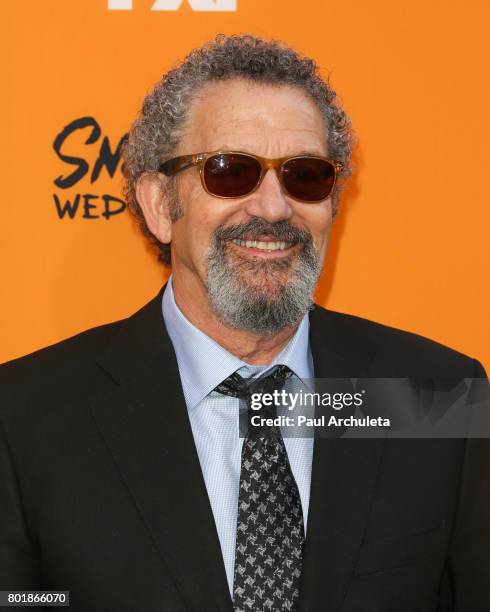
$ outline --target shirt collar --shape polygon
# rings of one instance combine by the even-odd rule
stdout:
[[[287,366],[301,379],[313,378],[313,362],[309,346],[309,317],[305,315],[291,340],[269,366],[258,367],[250,366],[228,351],[192,324],[183,314],[174,300],[172,277],[170,277],[162,298],[162,308],[164,321],[175,351],[185,399],[188,409],[192,409],[220,383],[237,370],[246,367],[253,375],[265,371],[276,365],[282,364]]]

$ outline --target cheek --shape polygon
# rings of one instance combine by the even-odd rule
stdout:
[[[213,221],[213,216],[212,211],[206,209],[202,209],[197,212],[196,224],[199,230],[203,230],[207,226],[211,225]]]
[[[185,224],[186,241],[187,241],[189,250],[194,253],[194,257],[199,257],[206,252],[211,242],[213,233],[218,226],[226,222],[226,214],[220,202],[210,198],[206,195],[200,194],[200,197],[187,200],[188,204],[185,210],[182,219]]]
[[[332,212],[331,203],[329,200],[325,203],[317,205],[312,204],[310,205],[304,205],[303,209],[299,211],[298,219],[303,226],[311,232],[314,243],[318,250],[322,249],[325,245],[329,236],[332,224]]]
[[[186,232],[190,238],[200,234],[203,230],[210,222],[210,210],[206,203],[206,198],[200,186],[194,182],[190,186],[188,183],[183,185],[180,194],[180,200],[183,204],[183,219],[185,222]]]
[[[220,225],[229,225],[243,221],[241,212],[244,207],[238,201],[234,201],[216,198],[202,191],[202,189],[196,189],[189,195],[185,201],[184,214],[190,238],[194,238],[202,247],[202,241],[205,240],[209,243],[212,234]]]

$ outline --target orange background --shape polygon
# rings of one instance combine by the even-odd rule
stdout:
[[[113,150],[132,121],[147,90],[180,57],[215,34],[249,32],[282,39],[316,59],[331,79],[353,121],[359,142],[355,155],[356,173],[344,197],[317,297],[322,304],[431,337],[480,359],[490,370],[488,206],[489,86],[488,82],[490,5],[486,0],[410,0],[238,0],[237,12],[193,12],[186,0],[177,12],[150,11],[153,0],[134,0],[132,11],[111,11],[106,0],[7,0],[1,3],[0,15],[3,94],[0,99],[3,120],[1,156],[2,182],[2,238],[1,243],[2,301],[0,361],[16,357],[90,327],[129,315],[155,294],[166,276],[126,212],[107,219],[58,218],[52,193],[66,199],[80,193],[120,195],[121,177],[119,168],[112,180],[103,168],[100,179],[91,185],[87,176],[71,189],[61,190],[53,185],[54,178],[74,171],[57,157],[51,144],[63,127],[79,116],[94,116],[103,133],[95,145],[84,145],[88,129],[66,141],[63,151],[87,158],[92,170],[103,136],[108,136]]]

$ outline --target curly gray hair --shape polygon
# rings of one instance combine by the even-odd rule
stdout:
[[[188,110],[196,91],[213,81],[244,79],[260,83],[285,85],[300,88],[310,96],[317,105],[323,117],[326,130],[330,157],[343,162],[342,180],[352,172],[350,163],[352,140],[352,135],[349,118],[335,100],[336,93],[320,75],[317,65],[312,59],[302,56],[281,42],[259,38],[252,35],[218,35],[214,40],[192,51],[183,62],[165,74],[145,98],[139,116],[133,124],[123,150],[124,192],[129,209],[135,216],[143,233],[159,249],[159,260],[170,266],[170,246],[162,243],[150,232],[136,197],[136,183],[143,173],[156,173],[160,163],[172,156],[181,136]],[[170,184],[171,214],[173,221],[180,217],[181,211],[174,187]],[[338,182],[332,198],[334,215],[338,207],[339,190],[341,186]]]

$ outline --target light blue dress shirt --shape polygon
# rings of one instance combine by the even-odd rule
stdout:
[[[220,542],[230,593],[233,594],[233,583],[241,456],[243,440],[239,435],[239,400],[213,391],[216,386],[238,369],[243,377],[258,376],[277,364],[286,364],[301,380],[312,379],[314,375],[313,362],[309,345],[309,319],[306,314],[292,339],[269,366],[253,366],[244,362],[229,352],[193,325],[183,314],[175,302],[171,277],[163,294],[162,306],[164,321],[175,351],[186,404],[204,479]],[[299,490],[306,529],[309,503],[313,446],[313,438],[285,437],[284,441],[292,471]]]

